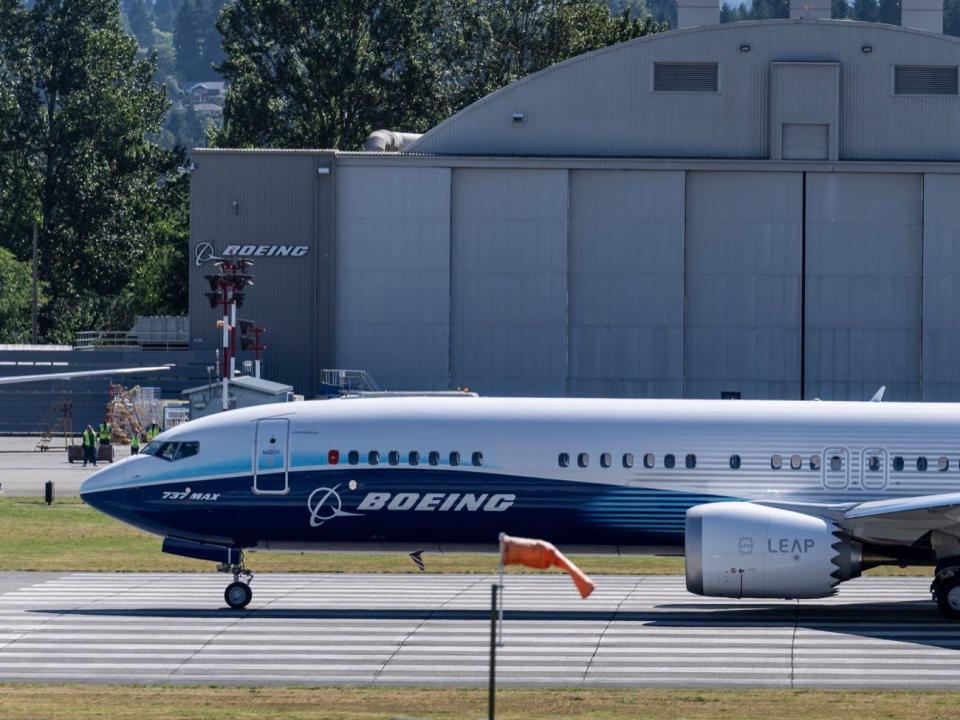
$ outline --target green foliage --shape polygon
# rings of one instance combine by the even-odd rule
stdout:
[[[204,67],[203,56],[203,40],[204,36],[203,25],[204,18],[198,0],[183,0],[176,17],[176,23],[174,33],[174,45],[176,53],[177,70],[181,78],[185,80],[201,80],[206,78],[209,71]]]
[[[878,22],[896,25],[900,25],[901,21],[901,5],[900,0],[879,0],[878,9]]]
[[[154,31],[153,19],[147,6],[145,0],[122,0],[122,7],[123,11],[131,30],[141,46],[146,47],[150,46],[153,39],[153,29]]]
[[[32,275],[30,262],[19,262],[11,252],[0,246],[0,322],[0,343],[16,343],[29,342],[31,333]],[[46,302],[45,286],[41,284],[38,288],[38,306]]]
[[[156,0],[153,6],[153,19],[155,24],[158,29],[164,32],[172,32],[174,28],[177,11],[177,4],[172,0]]]
[[[852,18],[858,20],[868,22],[877,22],[879,14],[879,6],[877,0],[854,0],[852,10]]]
[[[945,0],[944,7],[944,33],[951,36],[960,37],[960,0]]]
[[[660,26],[648,17],[633,18],[628,7],[622,14],[611,13],[600,0],[238,0],[225,6],[219,21],[225,55],[220,71],[230,84],[224,111],[224,126],[216,140],[220,146],[321,147],[356,149],[370,131],[383,126],[423,131],[467,104],[516,79],[577,54],[660,30]]]
[[[127,327],[132,319],[130,302],[123,295],[136,269],[157,244],[176,242],[163,228],[165,223],[177,222],[183,200],[170,191],[178,179],[179,156],[147,142],[144,135],[158,133],[168,105],[163,87],[154,82],[155,60],[138,56],[138,43],[123,31],[117,0],[38,0],[28,9],[11,0],[0,0],[0,28],[15,30],[0,34],[0,50],[6,81],[0,97],[14,96],[15,106],[0,103],[0,135],[4,140],[0,174],[1,242],[23,258],[29,241],[29,221],[39,220],[39,275],[49,286],[50,299],[41,315],[41,331],[46,340],[69,341],[79,329]]]

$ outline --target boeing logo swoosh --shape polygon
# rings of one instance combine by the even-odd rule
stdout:
[[[222,259],[215,255],[213,247],[211,243],[204,242],[197,245],[195,249],[195,265],[199,267],[212,260]]]
[[[341,498],[337,492],[340,483],[332,488],[320,487],[314,490],[308,498],[307,503],[310,514],[310,527],[320,527],[327,521],[339,517],[349,517],[360,516],[364,514],[343,511]]]

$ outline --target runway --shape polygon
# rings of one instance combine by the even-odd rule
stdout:
[[[260,575],[253,581],[254,601],[245,612],[221,609],[226,576],[210,574],[84,574],[0,573],[0,681],[54,681],[230,684],[356,684],[479,685],[487,681],[491,576],[439,575]],[[960,626],[943,621],[928,598],[926,578],[864,578],[844,584],[838,597],[816,601],[735,601],[694,597],[685,592],[682,578],[671,576],[600,576],[594,597],[582,602],[567,578],[556,576],[508,576],[505,595],[506,619],[498,662],[498,680],[502,685],[855,687],[859,688],[956,687],[960,676]]]

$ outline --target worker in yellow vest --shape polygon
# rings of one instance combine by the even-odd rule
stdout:
[[[82,439],[83,461],[83,466],[86,467],[88,462],[92,462],[95,467],[97,463],[96,450],[96,445],[97,435],[92,427],[89,424],[83,431]]]
[[[112,426],[106,418],[99,426],[99,441],[101,446],[106,445],[110,445],[112,442]]]
[[[140,443],[140,436],[139,432],[134,431],[131,437],[130,444],[131,455],[136,455],[139,453]]]

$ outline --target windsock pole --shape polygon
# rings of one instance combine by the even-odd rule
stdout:
[[[495,670],[496,662],[497,629],[498,611],[498,585],[494,584],[491,588],[491,624],[490,647],[489,677],[488,700],[488,720],[495,720],[495,700],[496,678]]]

